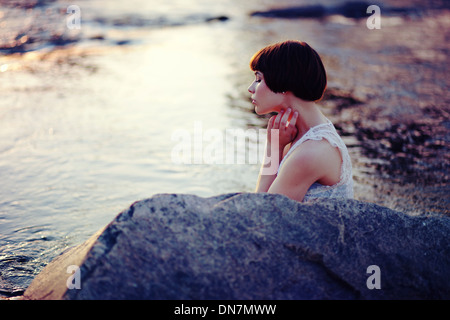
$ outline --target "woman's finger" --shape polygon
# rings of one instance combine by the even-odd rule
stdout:
[[[274,127],[275,129],[279,129],[280,127],[280,123],[284,113],[284,110],[281,110],[277,115],[275,120],[274,123]]]
[[[280,128],[285,129],[286,129],[288,122],[289,117],[291,113],[291,109],[289,108],[288,108],[282,117],[280,121]]]
[[[298,120],[298,113],[299,112],[295,111],[290,121],[289,120],[289,125],[291,126],[295,126],[296,124],[297,118]]]
[[[274,124],[274,122],[276,117],[275,115],[273,116],[269,119],[267,129],[269,130],[273,128]]]

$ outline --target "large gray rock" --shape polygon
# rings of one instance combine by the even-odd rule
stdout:
[[[450,222],[449,217],[413,217],[373,204],[350,200],[326,200],[313,204],[302,204],[280,195],[242,193],[203,198],[192,195],[164,194],[137,202],[121,213],[107,226],[83,244],[64,252],[48,265],[34,280],[24,294],[25,299],[446,299],[450,298],[450,250],[449,246]],[[78,280],[68,281],[70,265],[80,266]],[[69,283],[76,288],[68,289]]]

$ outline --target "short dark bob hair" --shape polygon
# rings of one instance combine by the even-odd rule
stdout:
[[[297,97],[307,101],[317,101],[321,99],[327,86],[327,80],[325,68],[320,57],[315,50],[310,47],[307,43],[293,40],[290,40],[267,46],[256,53],[252,58],[250,62],[250,68],[254,71],[259,71],[263,73],[265,81],[270,90],[276,93],[290,91]]]

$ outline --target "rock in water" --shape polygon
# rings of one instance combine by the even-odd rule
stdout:
[[[266,194],[238,193],[205,198],[192,195],[170,194],[156,195],[149,199],[137,202],[121,213],[108,225],[83,244],[65,252],[50,262],[33,281],[24,294],[24,299],[450,299],[450,250],[449,246],[450,222],[449,217],[412,217],[374,204],[351,200],[325,200],[311,204],[302,204],[280,195]]]

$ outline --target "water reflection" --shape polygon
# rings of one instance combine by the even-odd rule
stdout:
[[[367,30],[364,20],[355,20],[336,15],[321,19],[273,19],[250,17],[249,13],[275,5],[270,1],[247,2],[226,0],[214,2],[191,1],[195,6],[187,6],[179,1],[137,2],[137,7],[121,1],[104,8],[101,1],[79,1],[85,24],[79,33],[70,35],[52,17],[65,17],[59,10],[67,4],[57,1],[50,3],[51,15],[38,15],[49,8],[38,7],[26,12],[22,7],[1,7],[6,38],[21,42],[16,49],[22,54],[0,56],[0,177],[2,184],[0,191],[0,292],[20,292],[45,263],[68,246],[78,244],[107,223],[120,211],[135,201],[159,193],[192,193],[202,196],[253,190],[260,164],[176,164],[171,161],[172,137],[176,130],[183,129],[192,132],[199,121],[205,130],[256,129],[265,128],[268,116],[256,116],[247,89],[254,77],[248,66],[251,55],[268,44],[289,38],[305,40],[321,54],[328,71],[329,86],[321,105],[325,114],[333,121],[349,147],[353,161],[356,197],[413,214],[448,213],[448,186],[449,104],[445,96],[448,85],[448,10],[426,11],[420,16],[385,18],[381,30]],[[56,49],[45,26],[60,32],[61,40],[75,36],[76,41],[64,42]],[[262,141],[252,141],[244,153],[257,149]],[[222,15],[231,18],[225,21],[205,21],[211,17]],[[158,26],[148,24],[163,16],[166,24]],[[12,48],[9,40],[2,44],[3,54]],[[288,0],[277,2],[277,6],[299,4]],[[24,17],[28,19],[22,30],[17,27]]]

